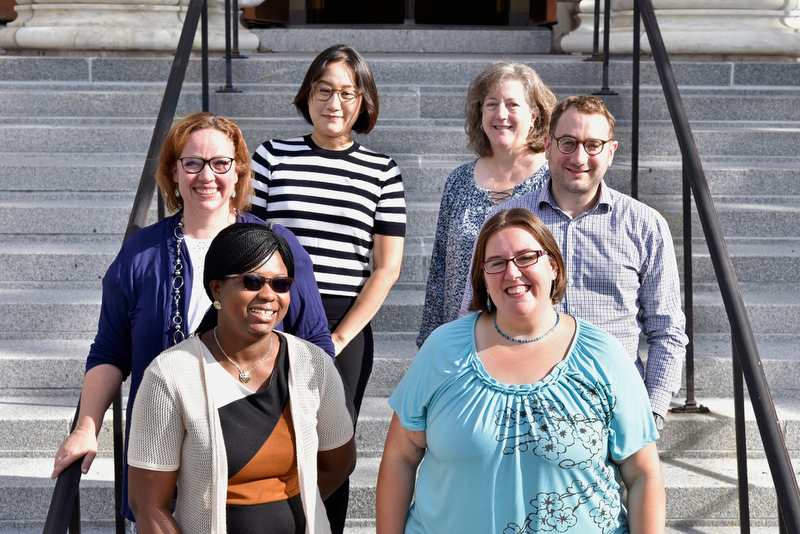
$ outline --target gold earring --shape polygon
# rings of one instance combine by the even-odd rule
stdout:
[[[213,307],[217,310],[221,310],[222,308],[222,307],[221,303],[217,300],[215,300],[213,304]]]

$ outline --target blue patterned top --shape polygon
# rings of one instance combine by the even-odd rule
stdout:
[[[473,333],[479,312],[436,329],[420,350],[389,401],[404,428],[426,433],[427,447],[418,473],[413,504],[406,519],[405,534],[467,532],[515,534],[549,532],[621,534],[628,532],[626,512],[622,505],[618,468],[614,462],[621,462],[658,438],[644,386],[624,347],[612,335],[577,318],[577,330],[566,357],[541,381],[527,385],[508,385],[491,378],[478,357]]]
[[[449,176],[445,185],[440,206],[435,241],[431,257],[421,329],[417,341],[417,346],[421,346],[433,330],[443,324],[457,319],[465,286],[469,275],[474,245],[483,223],[495,204],[489,197],[489,191],[475,186],[474,171],[476,160],[458,167]],[[547,161],[535,174],[515,187],[509,198],[515,198],[541,187],[551,177]]]
[[[540,218],[552,233],[561,250],[567,274],[566,292],[562,301],[555,306],[558,311],[579,317],[608,331],[621,341],[644,379],[653,412],[665,417],[671,400],[679,392],[687,342],[678,271],[671,233],[666,220],[652,208],[608,187],[603,180],[600,187],[600,196],[594,208],[574,218],[570,217],[557,206],[548,185],[532,193],[501,204],[493,212],[520,207],[529,210]],[[647,338],[648,354],[646,370],[639,353],[640,330]],[[472,287],[465,287],[460,314],[466,315]]]

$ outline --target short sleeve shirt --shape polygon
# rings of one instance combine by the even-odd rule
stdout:
[[[494,379],[486,371],[477,354],[473,333],[478,313],[438,328],[423,346],[389,401],[405,429],[425,432],[428,446],[418,473],[415,498],[406,523],[405,533],[466,532],[520,533],[524,532],[619,533],[628,532],[617,468],[613,461],[621,461],[658,438],[643,382],[623,346],[608,333],[576,318],[577,331],[567,356],[541,381],[528,385],[506,385]]]

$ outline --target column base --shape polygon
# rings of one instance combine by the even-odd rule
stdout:
[[[20,50],[51,51],[116,51],[173,52],[177,47],[186,13],[187,5],[111,3],[42,3],[38,0],[36,4],[22,3],[16,7],[18,18],[0,31],[0,47],[10,51]],[[224,7],[209,3],[209,51],[220,52],[225,50]],[[239,49],[249,51],[257,50],[259,43],[258,37],[240,24],[239,31]],[[201,39],[198,23],[198,32],[195,37],[193,50],[201,50]]]
[[[770,55],[800,57],[800,10],[770,9],[769,0],[755,0],[752,8],[744,9],[734,0],[703,2],[708,5],[731,4],[727,9],[704,9],[702,5],[680,9],[655,9],[656,18],[667,50],[670,54],[695,55]],[[613,54],[631,54],[633,48],[632,25],[633,17],[630,2],[621,3],[612,5],[609,51]],[[580,21],[580,27],[562,38],[561,47],[565,52],[592,53],[594,21],[594,2],[585,0],[576,7],[576,14]],[[642,25],[641,49],[646,55],[651,53],[648,39]],[[602,50],[603,32],[601,15],[600,45]]]

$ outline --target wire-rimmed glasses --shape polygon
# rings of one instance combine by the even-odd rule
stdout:
[[[363,94],[355,89],[341,89],[337,90],[325,85],[313,85],[313,93],[316,99],[323,102],[330,100],[334,93],[338,93],[340,102],[350,102]]]

